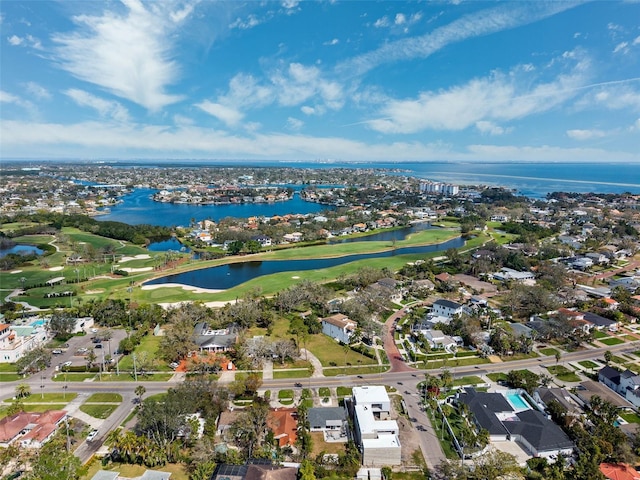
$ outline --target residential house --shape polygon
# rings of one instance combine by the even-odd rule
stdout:
[[[574,445],[561,428],[550,420],[540,411],[529,408],[515,408],[507,399],[505,395],[498,393],[479,392],[472,388],[465,388],[463,392],[457,394],[456,401],[467,404],[473,416],[476,425],[487,430],[491,441],[515,441],[531,455],[535,457],[556,457],[560,455],[570,456],[573,452]]]
[[[391,410],[391,402],[384,386],[364,386],[362,387],[353,387],[353,395],[348,404],[349,412],[353,419],[355,440],[359,447],[362,454],[362,462],[364,466],[376,467],[401,465],[401,446],[399,436],[399,428],[397,422],[390,418]]]
[[[461,346],[459,341],[456,340],[456,338],[445,335],[441,330],[435,330],[429,329],[427,330],[420,331],[424,336],[426,341],[427,341],[432,349],[443,349],[449,352],[455,352],[458,346]]]
[[[619,394],[636,407],[640,407],[640,376],[628,369],[622,372],[608,366],[604,366],[598,373],[598,381],[602,383],[612,390]]]
[[[514,281],[524,283],[530,283],[535,281],[535,275],[531,272],[521,272],[507,267],[503,267],[500,271],[495,273],[492,275],[494,279],[504,282],[509,281]]]
[[[622,464],[600,463],[599,468],[600,472],[609,480],[640,480],[640,473],[634,468],[628,464]]]
[[[274,437],[278,442],[279,447],[289,446],[293,446],[297,439],[297,428],[298,424],[297,417],[297,408],[276,408],[270,410],[267,417],[267,425],[273,433]]]
[[[433,304],[431,312],[432,315],[446,317],[449,319],[453,318],[454,315],[462,313],[466,311],[465,307],[461,304],[457,302],[445,299],[437,299]]]
[[[245,465],[217,464],[215,469],[209,480],[297,480],[298,467],[284,466],[273,465],[268,459],[252,459]]]
[[[35,412],[20,412],[4,418],[0,421],[0,447],[5,447],[18,442],[22,447],[31,448],[39,448],[51,439],[55,434],[60,424],[66,420],[67,416],[67,412],[63,410],[50,410],[43,413]]]
[[[619,326],[618,322],[601,316],[590,312],[584,312],[584,320],[592,325],[594,329],[602,330],[617,331]]]
[[[323,333],[328,336],[335,339],[340,342],[348,345],[357,327],[357,323],[349,319],[346,315],[339,313],[321,319],[322,329]]]
[[[230,350],[237,341],[237,335],[234,328],[230,327],[225,329],[211,329],[206,322],[201,322],[195,325],[193,338],[194,342],[200,351],[217,352],[222,352]]]
[[[317,431],[328,432],[339,432],[345,434],[346,424],[346,410],[342,407],[321,407],[317,408],[310,408],[307,413],[307,417],[310,429],[310,431],[319,432]]]
[[[253,238],[253,240],[260,242],[261,247],[267,247],[272,246],[272,239],[269,237],[264,235],[260,235]]]

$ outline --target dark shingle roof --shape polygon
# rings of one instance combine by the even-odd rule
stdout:
[[[310,408],[307,414],[308,422],[311,427],[316,427],[318,426],[323,427],[326,425],[326,421],[333,420],[346,420],[346,413],[344,408],[340,407],[328,407],[324,408],[320,407],[321,408]]]
[[[620,382],[620,375],[621,375],[619,371],[609,366],[604,366],[598,373],[599,377],[602,377],[607,379],[618,386]]]
[[[475,418],[477,423],[491,434],[507,434],[507,431],[495,414],[498,412],[512,412],[513,408],[501,394],[497,393],[478,392],[473,388],[465,388],[463,393],[458,394],[459,401],[468,405]]]
[[[584,312],[584,319],[589,322],[597,326],[602,327],[609,327],[617,322],[606,318],[596,314],[589,312]]]
[[[550,451],[562,449],[572,448],[574,445],[562,429],[537,410],[525,410],[516,414],[520,421],[505,421],[504,424],[511,434],[520,435],[532,446],[539,452]]]
[[[436,301],[435,300],[434,305],[442,305],[443,307],[447,307],[453,309],[457,309],[461,307],[462,305],[454,301],[449,300],[445,299],[440,299]]]

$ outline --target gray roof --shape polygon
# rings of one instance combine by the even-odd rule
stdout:
[[[620,380],[621,372],[616,369],[609,366],[605,366],[598,372],[598,376],[607,379],[616,385],[620,385]]]
[[[340,407],[328,407],[324,408],[320,407],[318,408],[309,408],[307,415],[309,424],[312,428],[317,426],[324,427],[327,421],[334,420],[346,420],[346,412],[344,408]]]
[[[584,312],[584,319],[589,322],[597,326],[604,327],[608,327],[616,323],[615,321],[606,318],[596,314],[589,312]]]
[[[163,472],[154,470],[146,470],[142,476],[141,475],[140,480],[169,480],[171,476],[171,473],[167,472]]]
[[[540,412],[536,410],[525,410],[516,414],[520,421],[505,421],[504,424],[511,434],[520,435],[526,439],[528,443],[534,447],[538,452],[551,451],[575,447],[573,443],[560,427],[546,417]]]
[[[457,395],[459,401],[468,405],[476,420],[480,427],[486,429],[491,434],[508,434],[507,430],[495,414],[499,412],[512,412],[513,408],[507,401],[504,396],[498,393],[479,392],[470,387],[464,389],[464,392]]]
[[[102,470],[98,470],[95,474],[91,479],[92,480],[116,480],[119,475],[119,472],[108,471]]]
[[[509,325],[514,333],[518,336],[522,336],[531,337],[533,329],[528,327],[527,326],[520,323],[519,323],[513,322],[515,323],[510,323]]]
[[[563,388],[558,388],[554,387],[550,388],[544,387],[539,387],[538,392],[540,398],[544,404],[548,406],[552,401],[556,401],[569,412],[578,410],[570,401],[566,400],[570,393]]]
[[[439,305],[453,309],[457,309],[461,307],[462,305],[454,301],[449,300],[445,299],[439,299],[434,302],[434,305],[438,304]]]

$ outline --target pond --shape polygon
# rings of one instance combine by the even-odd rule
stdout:
[[[174,237],[166,240],[155,242],[150,243],[147,247],[148,251],[162,252],[169,251],[169,250],[182,252],[187,253],[190,251],[188,247],[185,246]]]
[[[7,249],[0,249],[0,258],[1,258],[9,254],[14,254],[27,255],[31,254],[42,255],[44,251],[32,245],[19,244]]]
[[[381,252],[351,255],[339,257],[318,259],[253,261],[234,263],[166,276],[149,281],[144,285],[158,285],[174,283],[188,285],[202,288],[223,290],[231,288],[261,276],[290,271],[297,271],[312,270],[328,268],[355,261],[372,258],[382,258],[400,255],[429,253],[446,250],[450,248],[458,248],[464,245],[464,240],[459,237],[443,243],[430,245],[400,248]]]

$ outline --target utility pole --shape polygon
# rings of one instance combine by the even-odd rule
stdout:
[[[137,383],[137,377],[136,360],[136,356],[134,352],[133,355],[133,359],[134,375],[134,379]]]

